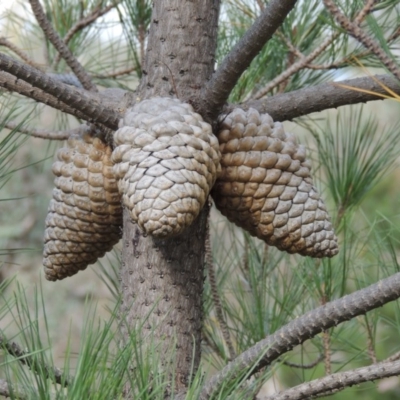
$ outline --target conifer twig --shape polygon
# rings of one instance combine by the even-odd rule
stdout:
[[[334,33],[323,41],[321,44],[308,55],[303,57],[280,74],[271,81],[264,87],[251,96],[252,99],[260,99],[277,86],[279,85],[301,69],[306,67],[310,63],[324,51],[339,35],[339,33]]]
[[[358,13],[354,20],[354,24],[360,25],[364,20],[367,16],[368,14],[372,12],[374,5],[379,1],[377,0],[367,0],[364,6]]]
[[[285,42],[293,53],[299,57],[299,60],[291,65],[284,71],[267,84],[264,88],[261,89],[251,96],[252,99],[259,99],[264,96],[273,89],[285,81],[291,76],[303,68],[308,68],[311,62],[321,54],[333,41],[337,39],[340,34],[339,32],[335,32],[321,43],[321,44],[308,55],[306,56],[297,49],[281,34],[279,36],[285,38]],[[377,0],[368,0],[364,7],[360,11],[354,19],[354,24],[360,24],[371,10],[376,1]]]
[[[37,129],[30,127],[28,128],[20,123],[14,121],[10,121],[5,123],[4,127],[10,130],[15,130],[21,133],[37,138],[52,140],[66,140],[72,136],[77,135],[82,135],[85,131],[90,131],[90,127],[87,125],[82,125],[77,128],[63,131],[57,131],[45,129]]]
[[[324,359],[324,355],[322,354],[320,354],[316,360],[310,363],[306,364],[301,364],[293,363],[288,361],[284,361],[283,363],[284,365],[292,368],[305,369],[311,369],[315,367]]]
[[[324,359],[325,373],[326,375],[330,375],[332,371],[331,370],[331,356],[330,339],[330,335],[329,331],[323,331],[322,334],[324,353]]]
[[[18,359],[19,362],[29,367],[33,372],[37,372],[37,369],[43,370],[45,374],[46,378],[51,379],[55,383],[66,387],[73,381],[73,377],[65,375],[60,369],[43,364],[38,361],[31,355],[23,350],[18,344],[14,342],[10,342],[0,333],[0,347],[7,351],[9,354]]]
[[[100,17],[106,14],[118,5],[119,1],[114,1],[113,3],[101,9],[97,7],[88,15],[80,20],[70,28],[63,39],[65,44],[68,45],[68,44],[74,35],[94,22]]]
[[[26,389],[20,385],[14,385],[9,384],[6,380],[0,379],[0,396],[3,396],[7,398],[11,398],[19,400],[27,400],[31,398],[33,398],[28,394]],[[37,398],[39,398],[39,394],[37,394]]]
[[[249,271],[249,243],[247,239],[246,241],[246,236],[245,231],[243,231],[244,243],[244,252],[243,250],[242,264],[241,262],[243,272],[244,272],[247,274]]]
[[[267,5],[265,9],[225,58],[204,89],[197,108],[204,118],[205,110],[209,110],[211,119],[217,115],[240,77],[256,56],[270,39],[296,4],[298,0],[271,0]]]
[[[303,58],[306,56],[298,49],[292,44],[290,40],[286,38],[286,37],[281,31],[277,31],[276,34],[285,44],[289,49],[290,51],[291,52],[299,58]]]
[[[45,74],[0,52],[0,75],[2,70],[29,83],[34,87],[41,89],[45,93],[47,93],[65,104],[70,111],[66,111],[66,107],[62,110],[90,122],[96,122],[101,123],[111,129],[117,129],[120,116],[118,112],[109,107],[105,107],[98,101],[99,99],[95,93],[85,91],[72,87],[52,78]],[[14,85],[15,91],[33,98],[31,95],[18,91],[19,81],[15,80]],[[56,108],[61,109],[61,108],[54,103]]]
[[[0,70],[0,86],[8,91],[17,93],[54,108],[69,114],[85,120],[88,119],[86,115],[64,103],[55,97],[45,92],[38,88],[33,87],[32,85],[24,81],[19,79],[13,75],[7,73]]]
[[[202,337],[202,341],[213,351],[217,354],[223,359],[224,358],[224,354],[222,353],[215,343],[212,342],[208,335],[204,334]]]
[[[29,55],[19,48],[6,38],[4,37],[0,37],[0,46],[2,46],[6,47],[12,51],[17,55],[24,61],[29,65],[42,71],[42,67],[29,57]]]
[[[357,24],[352,22],[342,13],[333,0],[323,0],[325,6],[334,18],[341,26],[345,30],[352,36],[362,44],[375,55],[398,80],[400,80],[400,69],[394,61],[385,53],[380,44],[363,31]]]
[[[214,375],[204,386],[200,394],[200,400],[209,399],[216,390],[235,379],[245,371],[252,375],[298,345],[315,336],[321,332],[359,315],[363,315],[368,312],[400,297],[400,272],[365,288],[316,308],[295,319],[242,353],[236,359],[229,363],[219,372]]]
[[[367,50],[351,55],[348,54],[344,56],[340,60],[328,63],[320,64],[311,64],[307,65],[308,69],[316,70],[335,69],[341,68],[346,66],[350,61],[354,61],[354,59],[359,60],[371,54],[371,50]],[[395,40],[400,36],[400,28],[397,28],[388,38],[386,41],[388,44],[393,42]]]
[[[315,70],[334,69],[338,68],[344,64],[349,61],[349,56],[344,56],[341,60],[333,62],[322,64],[316,64],[308,63],[305,67],[305,68]],[[279,36],[284,42],[292,53],[298,57],[301,58],[305,58],[305,55],[290,42],[281,32],[277,32],[277,36]]]
[[[215,269],[212,254],[209,229],[208,230],[205,245],[206,262],[208,270],[209,279],[211,290],[212,297],[214,304],[215,308],[216,316],[221,328],[222,335],[227,346],[229,356],[229,360],[232,360],[236,355],[230,336],[230,332],[225,320],[222,309],[222,305],[218,290],[216,279]]]
[[[29,0],[33,12],[39,24],[48,40],[50,41],[77,77],[85,89],[92,91],[97,91],[96,86],[92,82],[91,78],[70,50],[62,40],[47,19],[39,0]]]
[[[83,88],[82,84],[81,83],[76,76],[76,75],[69,73],[59,74],[53,73],[49,73],[46,75],[68,85],[73,86],[79,88]]]
[[[400,351],[399,351],[388,357],[384,360],[382,361],[387,362],[391,362],[396,361],[400,359]]]
[[[247,110],[251,107],[256,109],[261,113],[268,113],[274,120],[279,121],[291,120],[301,116],[331,108],[336,108],[340,106],[359,103],[364,103],[368,101],[379,100],[391,97],[385,87],[397,94],[400,94],[400,86],[397,80],[389,75],[376,75],[374,76],[351,79],[335,82],[328,82],[290,92],[275,95],[266,99],[256,100],[250,100],[245,103],[227,106],[224,114],[237,107]]]
[[[263,11],[265,8],[265,2],[264,4],[262,0],[256,0],[259,8],[261,9],[259,10]]]
[[[89,14],[78,21],[70,28],[62,40],[66,46],[73,37],[77,33],[93,23],[99,18],[107,13],[117,6],[118,2],[114,2],[114,3],[107,6],[103,8],[97,7]],[[54,60],[53,65],[54,70],[60,61],[61,57],[61,53],[58,53]]]
[[[145,44],[146,34],[145,27],[142,20],[141,20],[138,26],[138,37],[139,45],[140,63],[143,65],[145,58]],[[140,5],[143,6],[143,4]]]
[[[333,374],[308,382],[304,383],[283,391],[280,393],[265,398],[265,400],[297,400],[308,399],[315,396],[324,394],[333,390],[342,390],[347,387],[370,381],[374,381],[380,379],[388,377],[395,376],[400,374],[400,361],[396,361],[392,362],[383,362],[365,367],[359,368],[352,370]]]
[[[367,348],[368,354],[372,362],[372,363],[376,364],[378,362],[374,346],[373,337],[373,335],[370,322],[368,320],[367,316],[364,316],[365,328],[366,328],[367,336]]]
[[[322,333],[322,338],[324,353],[324,359],[325,375],[329,375],[332,373],[331,364],[331,345],[330,334],[329,330],[324,330]],[[327,302],[327,298],[326,294],[324,294],[321,300],[321,305],[325,305]],[[318,259],[317,264],[319,268],[320,263]],[[322,290],[324,291],[324,287]]]
[[[136,66],[132,66],[134,67],[129,67],[118,71],[101,74],[97,74],[93,75],[95,77],[99,79],[111,79],[119,77],[124,75],[128,75],[133,72],[137,70]]]

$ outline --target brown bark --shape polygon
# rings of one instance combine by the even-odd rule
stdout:
[[[210,114],[210,118],[216,118],[225,102],[242,74],[247,68],[251,62],[271,38],[274,33],[281,25],[288,14],[296,4],[297,0],[271,0],[264,11],[224,59],[221,65],[213,76],[211,80],[206,86],[203,93],[199,107],[204,115]]]
[[[2,79],[6,83],[0,82],[0,86],[4,86],[8,89],[6,85],[10,75],[19,78],[8,84],[11,90],[33,98],[38,101],[43,102],[61,110],[70,113],[79,117],[83,114],[83,118],[91,122],[97,122],[103,124],[111,129],[117,129],[120,116],[114,110],[110,110],[99,102],[100,96],[97,94],[75,88],[60,82],[41,72],[0,52],[0,71]],[[18,80],[22,80],[31,85],[34,89],[37,88],[49,96],[48,100],[42,98],[46,96],[34,96],[27,90],[19,88]],[[66,108],[58,103],[65,103]],[[66,111],[74,108],[77,111]],[[49,99],[57,99],[50,103]]]
[[[127,93],[127,99],[119,99],[109,98],[107,92],[94,93],[75,88],[63,83],[64,78],[53,74],[58,78],[53,78],[51,74],[45,74],[4,54],[0,53],[0,86],[11,92],[15,92],[87,121],[95,123],[101,123],[111,129],[117,129],[121,114],[132,101],[133,94]],[[247,110],[250,106],[256,109],[261,113],[269,113],[275,121],[291,120],[301,116],[331,108],[336,108],[340,106],[367,102],[387,98],[391,96],[386,87],[396,94],[400,94],[400,86],[396,79],[388,75],[375,75],[335,82],[330,82],[286,93],[278,94],[264,100],[253,100],[237,105],[233,104],[226,107],[224,113],[230,112],[236,106]],[[174,86],[180,88],[180,94],[185,92],[178,74],[169,83],[167,76],[164,79],[160,69],[158,73],[167,93],[169,88],[173,92]],[[147,85],[152,88],[152,80],[156,75],[153,70],[151,78],[144,76],[142,86]],[[195,93],[198,86],[189,88]],[[345,85],[352,88],[346,88],[339,85]],[[179,64],[174,69],[176,70]]]
[[[172,239],[158,240],[144,236],[131,221],[127,211],[124,212],[124,227],[121,275],[122,289],[122,329],[124,340],[128,339],[129,330],[145,322],[141,330],[142,338],[148,336],[145,345],[152,346],[161,358],[161,364],[166,372],[174,375],[174,390],[181,390],[187,386],[190,375],[197,369],[200,359],[200,340],[202,321],[202,300],[206,230],[209,207],[206,206],[192,226],[181,235]],[[220,0],[185,1],[177,0],[159,0],[154,3],[142,80],[138,92],[138,100],[155,96],[175,96],[184,101],[196,97],[213,72],[216,45],[219,8]],[[128,386],[124,397],[129,398],[135,395]],[[174,355],[175,370],[173,370],[168,357]]]
[[[237,105],[232,105],[228,106],[226,112],[230,112],[233,108],[237,106],[247,111],[251,107],[256,109],[261,113],[268,113],[276,121],[282,121],[291,120],[298,117],[327,109],[353,104],[363,103],[392,97],[390,91],[400,95],[400,86],[398,81],[394,78],[388,75],[375,75],[375,76],[350,79],[336,82],[328,82],[286,93],[278,94],[262,100],[253,100]]]
[[[46,37],[53,45],[80,81],[85,89],[96,92],[97,90],[96,86],[92,83],[91,78],[83,67],[69,49],[68,47],[60,37],[48,20],[42,7],[39,0],[29,0],[33,12]]]
[[[205,207],[196,221],[184,234],[172,239],[159,240],[143,236],[137,226],[131,222],[128,211],[124,210],[123,257],[121,273],[122,295],[122,304],[121,308],[123,319],[122,332],[125,338],[136,328],[141,327],[140,338],[143,352],[145,346],[153,347],[154,355],[161,358],[161,370],[175,376],[175,389],[181,389],[186,387],[192,371],[192,364],[195,370],[200,362],[200,343],[202,323],[202,312],[203,268],[205,251],[204,245],[209,208]],[[130,398],[128,387],[125,397]]]
[[[351,386],[370,381],[376,381],[376,380],[393,376],[398,376],[400,373],[400,361],[384,362],[344,372],[340,372],[307,382],[298,385],[266,398],[265,400],[300,400],[313,398],[331,394]]]
[[[182,100],[187,100],[192,97],[198,96],[206,81],[210,79],[214,67],[219,9],[220,0],[188,1],[183,2],[179,0],[155,1],[152,15],[142,79],[139,91],[141,97],[148,98],[156,95],[163,96],[175,96]]]

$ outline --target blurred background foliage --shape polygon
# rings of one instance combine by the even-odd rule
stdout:
[[[340,239],[341,252],[332,260],[318,260],[285,254],[251,237],[229,223],[213,208],[211,237],[218,293],[234,352],[238,354],[279,327],[307,311],[399,271],[400,235],[399,102],[395,99],[320,112],[285,123],[285,128],[298,136],[300,142],[307,144],[313,163],[314,179],[327,204]],[[42,398],[110,398],[120,390],[125,362],[115,339],[115,311],[118,298],[118,263],[119,247],[88,270],[62,282],[48,283],[43,280],[41,258],[44,221],[52,187],[51,163],[54,153],[62,144],[36,139],[6,128],[8,121],[34,128],[61,129],[76,127],[80,121],[20,96],[2,92],[0,100],[0,331],[27,348],[39,361],[60,366],[68,373],[80,376],[65,390],[34,374],[0,350],[0,375],[40,390]],[[379,61],[336,26],[318,0],[301,1],[240,79],[229,100],[235,102],[298,89],[326,81],[382,72]],[[119,87],[133,91],[139,80],[151,13],[151,2],[147,0],[110,2],[99,0],[44,0],[48,18],[62,37],[70,36],[68,45],[101,87]],[[241,385],[236,398],[251,398],[259,392],[259,397],[325,374],[354,368],[387,358],[400,350],[400,307],[397,301],[382,308],[344,324],[297,347],[268,369]],[[69,73],[67,67],[41,32],[25,0],[15,0],[11,8],[0,4],[0,37],[9,40],[47,73]],[[261,0],[225,0],[222,7],[216,67],[268,2]],[[205,318],[202,369],[209,375],[229,361],[228,347],[221,330],[221,321],[217,318],[210,283],[207,279],[204,295]],[[386,0],[379,3],[361,24],[395,60],[398,55],[400,7],[397,0]],[[400,397],[400,380],[395,377],[378,382],[354,387],[332,395],[331,399],[391,399]],[[162,375],[158,386],[148,395],[147,379],[156,365],[155,360],[141,361],[142,367],[134,377],[145,398],[161,398],[163,391]],[[338,1],[345,15],[355,17],[364,1]],[[92,23],[71,33],[83,19],[101,13]],[[134,343],[125,356],[141,357]],[[0,50],[19,58],[9,46],[1,45]],[[192,390],[193,399],[202,376],[198,374]],[[303,56],[309,61],[298,68]]]

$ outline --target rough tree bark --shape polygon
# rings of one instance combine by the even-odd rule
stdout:
[[[127,211],[124,212],[124,223],[121,277],[123,296],[121,310],[124,321],[123,330],[126,339],[131,327],[145,322],[142,336],[148,334],[153,337],[152,345],[163,358],[175,351],[175,390],[186,387],[192,368],[196,371],[200,360],[200,346],[202,319],[202,300],[205,245],[209,207],[205,207],[193,225],[181,235],[172,239],[156,240],[150,237],[145,237],[131,221]],[[154,96],[175,96],[184,101],[196,97],[213,72],[220,0],[185,1],[183,6],[181,0],[154,1],[153,11],[142,81],[139,87],[137,101]],[[168,360],[164,359],[163,363],[168,367]]]

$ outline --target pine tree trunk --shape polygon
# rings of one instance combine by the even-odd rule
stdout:
[[[158,240],[144,236],[130,220],[128,212],[124,211],[124,223],[121,280],[123,300],[121,308],[123,319],[123,335],[127,340],[130,330],[139,324],[143,324],[141,330],[143,338],[147,336],[147,345],[155,347],[164,368],[174,375],[174,386],[176,391],[186,387],[191,373],[195,372],[199,364],[202,320],[202,295],[204,276],[204,246],[207,229],[207,222],[209,207],[207,205],[192,226],[178,237],[164,240]],[[154,4],[142,80],[139,87],[137,101],[154,96],[177,97],[185,102],[194,99],[211,75],[214,67],[217,35],[217,29],[220,0],[199,0],[193,1],[171,0],[155,0]],[[168,355],[174,352],[174,371],[169,366]],[[132,390],[127,387],[125,398],[132,398]]]

